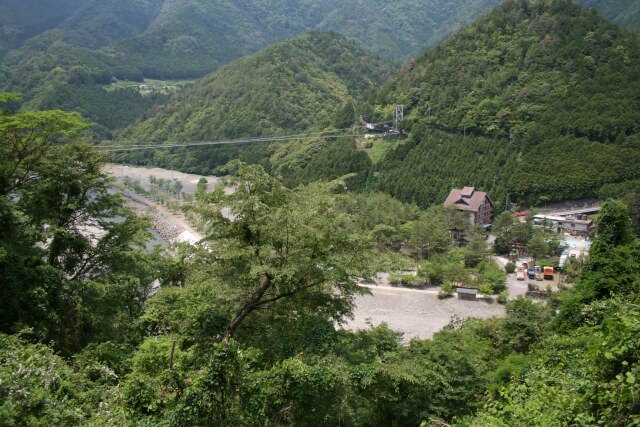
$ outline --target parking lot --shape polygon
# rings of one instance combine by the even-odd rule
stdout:
[[[371,295],[356,296],[355,302],[354,319],[348,322],[344,327],[350,329],[367,329],[370,325],[378,325],[383,322],[387,323],[390,328],[403,333],[405,342],[413,338],[428,339],[445,326],[455,317],[462,318],[474,317],[479,318],[503,317],[505,313],[505,307],[496,302],[490,303],[483,300],[471,301],[459,300],[455,297],[444,299],[437,299],[438,288],[416,289],[389,286],[387,279],[388,275],[383,274],[375,284],[367,284],[363,285],[371,290]]]

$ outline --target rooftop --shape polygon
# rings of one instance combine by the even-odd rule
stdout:
[[[486,192],[476,191],[474,187],[465,187],[462,189],[452,189],[444,203],[445,206],[455,206],[457,209],[474,212],[478,212],[480,207],[486,198],[493,207],[493,202],[488,197]]]

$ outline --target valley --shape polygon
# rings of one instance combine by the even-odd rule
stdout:
[[[345,324],[347,328],[355,330],[364,329],[384,323],[394,330],[402,333],[405,343],[415,338],[428,339],[454,319],[503,317],[505,307],[495,302],[489,303],[482,301],[472,302],[447,299],[443,300],[436,298],[440,288],[421,290],[390,286],[387,272],[375,279],[374,285],[364,282],[360,283],[371,291],[370,295],[357,296],[355,300],[354,317]],[[166,204],[151,200],[151,196],[146,197],[126,189],[125,196],[134,203],[139,213],[152,216],[153,225],[163,238],[171,243],[185,242],[194,244],[203,238],[202,231],[195,229],[177,207],[167,208]],[[182,185],[181,196],[173,197],[174,201],[184,203],[184,199],[195,194],[198,181],[202,178],[207,179],[207,191],[213,191],[220,181],[218,177],[187,174],[166,169],[137,167],[123,165],[107,164],[104,170],[115,178],[117,184],[122,185],[126,177],[133,180],[148,192],[152,190],[152,180],[179,181]],[[515,295],[518,291],[510,289]]]
[[[59,426],[364,426],[476,427],[495,426],[635,426],[640,419],[640,0],[300,0],[0,0],[0,425],[24,427]]]

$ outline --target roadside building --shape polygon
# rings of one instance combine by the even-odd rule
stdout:
[[[478,191],[473,187],[465,187],[461,189],[452,189],[444,203],[444,206],[453,206],[458,210],[468,214],[470,223],[473,225],[477,224],[486,226],[491,224],[493,209],[495,205],[489,197],[486,192]]]
[[[538,214],[533,217],[534,224],[541,225],[549,225],[554,228],[556,232],[565,232],[575,236],[587,237],[595,225],[592,220],[586,219],[579,219],[569,216],[562,216],[544,215]]]

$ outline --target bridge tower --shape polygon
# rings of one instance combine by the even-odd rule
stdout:
[[[404,117],[403,106],[402,104],[397,104],[395,107],[394,130],[399,131],[398,127],[400,122],[402,121]]]

